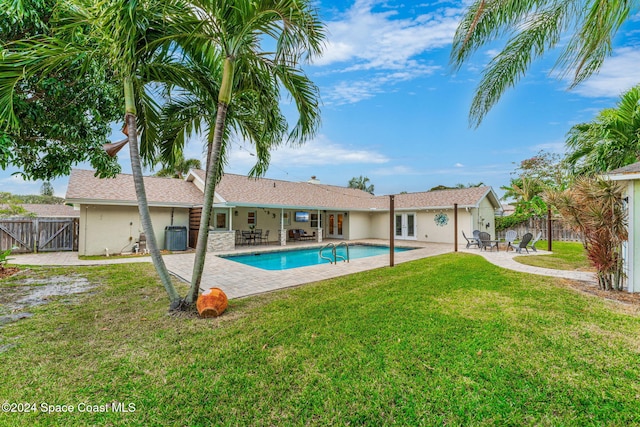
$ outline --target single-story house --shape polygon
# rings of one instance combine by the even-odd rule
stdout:
[[[619,181],[625,186],[625,197],[627,201],[629,223],[628,230],[628,240],[624,254],[627,274],[628,292],[640,292],[640,186],[640,161],[633,164],[610,171],[606,175],[610,180]]]
[[[262,229],[264,234],[269,231],[269,242],[286,245],[292,229],[304,230],[320,243],[323,239],[345,239],[349,240],[371,238],[390,239],[390,197],[373,195],[358,189],[322,184],[316,178],[306,182],[295,182],[230,174],[225,174],[216,187],[213,216],[209,237],[209,247],[212,251],[233,249],[236,242],[236,230]],[[123,174],[111,179],[96,179],[94,172],[85,170],[72,170],[65,200],[80,209],[79,253],[83,255],[125,252],[131,251],[141,232],[136,196],[132,176]],[[497,196],[490,186],[470,188],[400,194],[394,196],[395,217],[394,234],[396,239],[446,243],[454,243],[454,203],[458,206],[458,230],[470,235],[474,229],[481,229],[495,235],[494,215],[501,207]],[[191,170],[184,180],[167,178],[145,177],[145,186],[154,228],[159,245],[164,248],[166,227],[185,227],[188,231],[188,245],[194,248],[197,237],[204,186],[204,170]]]

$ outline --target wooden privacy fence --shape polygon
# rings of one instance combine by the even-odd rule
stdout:
[[[582,242],[582,237],[580,234],[569,228],[561,221],[557,220],[552,220],[552,241],[571,241]],[[520,224],[516,226],[509,227],[508,230],[516,230],[519,239],[526,233],[531,232],[535,238],[538,232],[542,232],[542,236],[541,239],[548,240],[547,220],[537,220],[530,223]],[[504,239],[507,230],[501,230],[496,232],[496,237],[500,239]]]
[[[54,251],[78,251],[79,218],[46,218],[38,217],[36,218],[22,218],[0,219],[0,251],[14,248],[12,253],[20,253]]]

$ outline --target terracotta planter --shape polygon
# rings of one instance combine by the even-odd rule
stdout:
[[[205,318],[216,317],[222,314],[227,309],[228,301],[226,294],[220,289],[215,287],[210,289],[199,295],[196,305],[199,315]]]

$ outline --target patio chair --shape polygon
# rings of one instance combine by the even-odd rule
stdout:
[[[235,245],[237,246],[242,245],[243,241],[241,233],[241,231],[237,229],[236,231],[235,229]]]
[[[517,232],[513,230],[508,230],[505,235],[506,249],[507,252],[510,248],[515,250],[514,246],[513,245],[514,240],[517,238]]]
[[[536,243],[541,239],[542,233],[543,232],[539,231],[535,238],[534,238],[528,246],[535,252],[537,252],[537,250],[535,246]]]
[[[527,247],[533,236],[532,233],[526,233],[523,237],[518,246],[516,249],[517,254],[518,253],[522,253],[522,249],[525,249],[527,253],[529,253]]]
[[[479,245],[480,250],[487,250],[488,247],[490,251],[491,250],[495,247],[497,251],[498,249],[498,241],[496,240],[491,240],[491,237],[489,233],[485,232],[480,232],[479,235],[478,239]]]
[[[474,245],[479,248],[479,243],[477,238],[471,237],[473,238],[468,238],[465,234],[463,230],[462,229],[462,234],[466,241],[467,241],[466,248],[469,248]]]
[[[251,231],[243,231],[241,232],[242,236],[243,244],[249,245],[251,242],[253,238],[252,233]]]
[[[265,233],[260,235],[257,239],[259,240],[260,244],[268,244],[270,230],[267,230]]]

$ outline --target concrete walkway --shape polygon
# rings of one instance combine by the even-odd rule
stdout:
[[[237,298],[300,285],[382,267],[389,266],[389,255],[383,255],[351,260],[349,263],[325,264],[278,271],[269,271],[247,266],[218,256],[214,253],[209,253],[206,259],[201,288],[218,287],[224,290],[229,298]],[[467,249],[462,245],[459,251],[480,255],[490,262],[503,268],[533,274],[557,277],[580,281],[595,282],[595,273],[547,269],[525,265],[514,261],[515,252],[481,252],[477,249]],[[152,262],[150,257],[117,258],[96,260],[80,260],[76,251],[49,253],[12,255],[10,263],[24,265],[96,265],[147,262]],[[396,264],[452,252],[452,245],[431,243],[403,242],[408,245],[420,247],[410,251],[396,253],[394,257]],[[188,253],[165,255],[163,258],[170,272],[185,282],[190,282],[195,254]],[[243,248],[232,252],[236,254],[289,249],[299,247],[319,247],[318,243],[298,243],[285,247],[276,246]],[[388,241],[368,240],[363,243],[388,244]],[[539,251],[528,256],[549,254],[545,251]]]

